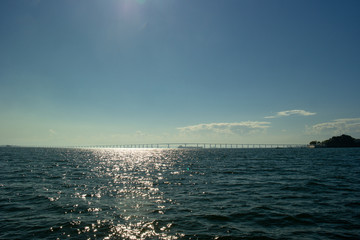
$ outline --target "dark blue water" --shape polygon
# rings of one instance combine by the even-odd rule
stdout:
[[[0,239],[360,239],[360,149],[177,149],[150,150],[142,149],[69,149],[17,148],[0,148]]]

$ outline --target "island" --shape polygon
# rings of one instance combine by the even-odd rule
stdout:
[[[331,138],[321,142],[317,141],[311,141],[308,146],[311,148],[347,148],[360,147],[360,139],[356,139],[348,135],[342,134],[344,135],[339,136],[335,136]]]

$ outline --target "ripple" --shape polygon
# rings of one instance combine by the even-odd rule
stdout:
[[[356,160],[360,153],[349,150],[339,153],[330,149],[317,151],[280,149],[276,151],[270,149],[248,150],[243,149],[215,150],[206,149],[189,151],[171,149],[157,150],[129,149],[52,149],[20,148],[14,150],[0,149],[0,215],[4,223],[1,227],[0,239],[148,239],[344,239],[356,239],[359,235],[360,190],[359,177],[360,162]],[[350,154],[349,159],[345,159]]]

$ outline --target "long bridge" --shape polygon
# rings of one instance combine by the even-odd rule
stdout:
[[[305,144],[238,144],[230,143],[232,144],[226,143],[153,143],[151,144],[132,144],[110,145],[96,145],[84,146],[71,146],[74,148],[147,148],[152,149],[161,148],[172,148],[193,149],[226,149],[257,148],[305,148],[308,146]]]

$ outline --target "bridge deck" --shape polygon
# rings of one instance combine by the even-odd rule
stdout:
[[[215,143],[155,143],[153,144],[133,144],[111,145],[106,145],[84,146],[76,146],[76,148],[175,148],[190,149],[199,148],[197,149],[204,148],[202,149],[217,148],[227,149],[238,148],[304,148],[308,146],[305,144],[237,144]]]

